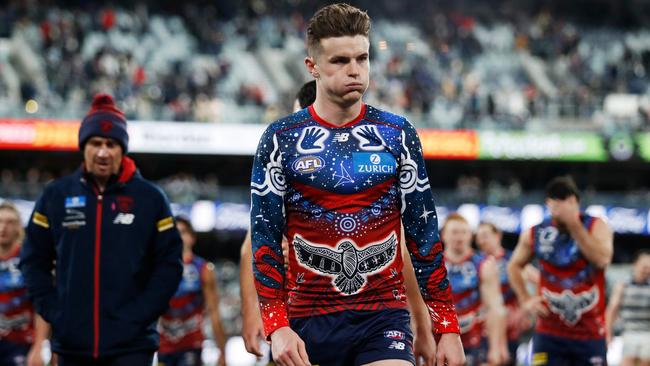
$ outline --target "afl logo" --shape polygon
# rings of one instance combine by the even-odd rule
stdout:
[[[294,161],[292,165],[292,169],[296,172],[302,174],[310,173],[318,171],[323,168],[324,164],[323,160],[319,157],[315,156],[304,156]]]
[[[377,154],[371,154],[370,157],[370,161],[371,163],[376,165],[380,163],[381,161],[381,157]]]

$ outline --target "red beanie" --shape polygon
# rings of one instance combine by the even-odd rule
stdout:
[[[88,139],[93,136],[97,136],[111,138],[117,141],[122,147],[125,154],[128,149],[128,144],[129,138],[127,130],[126,119],[122,111],[117,108],[112,97],[107,94],[98,94],[94,96],[89,112],[84,118],[80,126],[78,139],[79,143],[79,147],[82,151],[85,144]]]

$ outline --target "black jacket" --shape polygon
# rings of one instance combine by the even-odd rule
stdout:
[[[169,300],[176,290],[182,275],[182,243],[174,222],[166,196],[161,190],[141,177],[131,159],[124,156],[120,176],[108,184],[101,195],[81,168],[73,174],[55,181],[46,187],[36,205],[27,229],[27,237],[21,255],[21,267],[32,300],[38,313],[53,326],[53,350],[57,353],[97,357],[158,349],[158,337],[155,320],[167,309]]]

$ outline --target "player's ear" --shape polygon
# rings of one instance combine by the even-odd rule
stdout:
[[[312,76],[313,74],[318,72],[315,69],[316,64],[314,58],[311,56],[307,56],[306,58],[305,56],[304,62],[307,68],[307,70]]]

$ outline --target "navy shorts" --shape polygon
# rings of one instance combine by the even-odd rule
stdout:
[[[203,366],[201,355],[202,351],[201,349],[192,349],[188,350],[170,353],[158,353],[158,366]]]
[[[305,343],[308,356],[311,363],[323,366],[340,366],[361,365],[376,361],[394,359],[405,360],[415,364],[415,359],[413,353],[413,337],[410,327],[410,315],[406,309],[386,309],[375,311],[356,311],[350,310],[324,315],[290,319],[290,326],[301,338]]]
[[[26,357],[31,347],[30,345],[26,344],[21,344],[5,341],[0,341],[0,365],[13,366],[21,366],[26,365]]]
[[[153,352],[145,351],[137,352],[114,356],[108,356],[97,359],[91,357],[59,354],[58,357],[58,366],[139,366],[151,366],[153,359]]]
[[[607,361],[606,355],[607,349],[605,339],[589,340],[576,340],[536,333],[533,337],[532,365],[571,366],[607,366]]]

